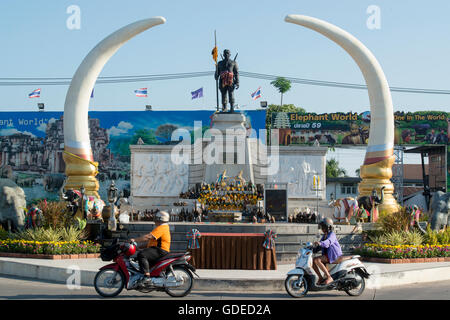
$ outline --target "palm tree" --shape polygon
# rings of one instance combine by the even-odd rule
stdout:
[[[339,163],[336,159],[332,158],[333,159],[327,160],[326,167],[326,177],[329,178],[334,178],[341,177],[346,175],[346,170],[342,168],[339,167]]]
[[[288,80],[282,77],[279,77],[270,83],[281,93],[281,104],[279,105],[283,106],[283,94],[290,90],[291,86],[291,82]]]

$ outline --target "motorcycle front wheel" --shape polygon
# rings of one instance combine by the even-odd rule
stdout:
[[[109,298],[117,296],[123,289],[125,284],[125,278],[122,272],[117,271],[113,269],[105,269],[98,272],[95,277],[94,282],[94,286],[97,293],[103,297],[107,297]]]
[[[176,283],[179,283],[179,286],[175,286],[171,287],[166,286],[165,289],[166,293],[172,297],[183,297],[187,295],[191,291],[193,284],[193,277],[191,273],[183,267],[179,266],[173,267],[173,272],[168,272],[167,276],[168,278],[173,277],[176,279]]]
[[[295,298],[299,298],[303,297],[307,294],[309,287],[308,289],[308,284],[304,276],[294,275],[290,275],[286,278],[285,283],[285,288],[288,294],[293,297]]]

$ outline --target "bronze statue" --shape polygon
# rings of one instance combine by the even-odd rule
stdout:
[[[230,59],[231,54],[229,49],[225,49],[223,53],[224,59],[218,62],[215,74],[215,80],[219,79],[219,90],[221,91],[222,101],[222,110],[223,112],[227,111],[228,97],[230,102],[230,112],[234,112],[234,105],[235,101],[234,96],[234,89],[239,89],[239,81],[238,66],[236,61]]]

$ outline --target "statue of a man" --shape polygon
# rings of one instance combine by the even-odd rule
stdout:
[[[233,90],[239,88],[239,81],[238,66],[236,62],[230,59],[231,54],[229,49],[225,49],[223,53],[224,59],[218,62],[215,74],[215,80],[219,79],[219,88],[221,92],[222,100],[222,111],[226,111],[227,107],[228,97],[230,102],[230,112],[234,112],[234,106],[235,100]]]

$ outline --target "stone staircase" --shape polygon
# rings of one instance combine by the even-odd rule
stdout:
[[[318,228],[316,224],[279,223],[271,224],[262,224],[238,223],[234,224],[222,223],[203,223],[199,224],[180,222],[171,222],[170,225],[172,242],[171,243],[171,252],[185,252],[187,247],[186,233],[193,229],[197,229],[202,233],[211,233],[215,232],[226,233],[263,233],[270,229],[277,233],[276,244],[277,263],[291,263],[295,262],[298,251],[302,246],[302,243],[318,241],[320,237]],[[362,237],[360,233],[352,233],[354,226],[340,225],[336,225],[335,230],[344,254],[350,254],[353,247],[358,246],[362,241]],[[117,237],[121,239],[137,238],[150,232],[154,227],[154,223],[150,222],[133,222],[128,224],[124,224],[122,231],[113,232],[113,237]]]

